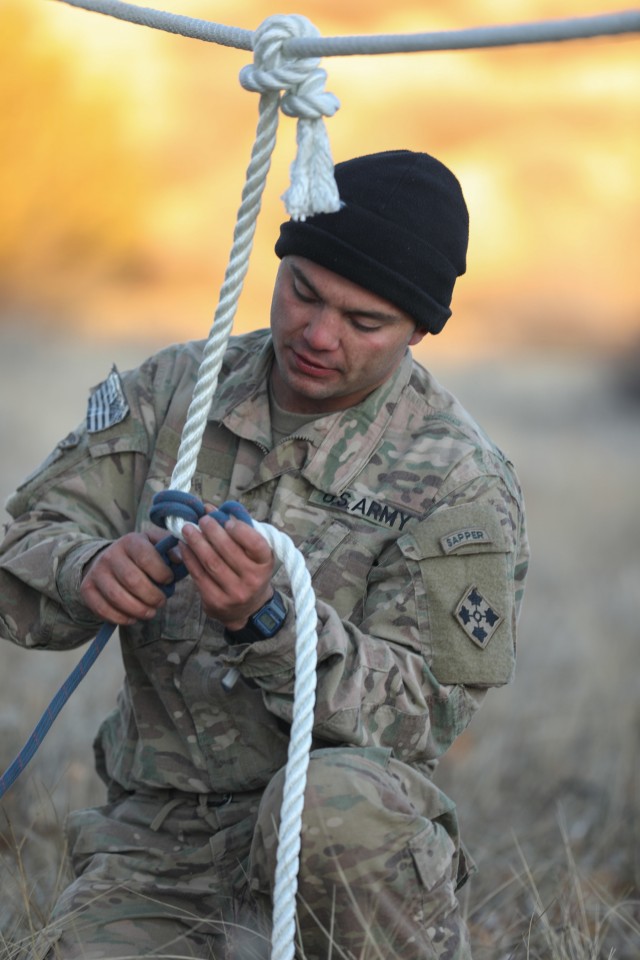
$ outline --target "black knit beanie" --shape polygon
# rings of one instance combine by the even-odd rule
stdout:
[[[420,328],[434,334],[439,333],[451,314],[450,304],[456,277],[465,273],[468,236],[468,212],[458,179],[440,161],[424,153],[400,150],[358,157],[335,165],[335,176],[343,206],[337,213],[315,215],[303,221],[290,220],[282,224],[275,250],[277,256],[296,255],[306,258],[336,273],[391,302],[414,318]]]

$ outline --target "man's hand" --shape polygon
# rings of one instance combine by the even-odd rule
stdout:
[[[223,528],[213,517],[204,516],[197,526],[185,523],[182,533],[185,542],[180,545],[181,557],[201,595],[204,610],[207,616],[217,619],[229,630],[240,630],[251,616],[270,599],[274,592],[271,583],[275,560],[272,551],[263,537],[250,525],[231,517]]]
[[[153,534],[129,533],[113,543],[94,558],[87,567],[80,588],[81,600],[100,619],[119,625],[130,625],[139,620],[151,619],[167,600],[157,583],[170,584],[174,575],[154,546],[164,535],[154,532]]]

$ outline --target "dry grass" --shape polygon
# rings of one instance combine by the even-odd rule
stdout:
[[[640,952],[640,828],[638,802],[640,622],[640,519],[638,491],[640,428],[637,405],[617,392],[610,361],[568,358],[518,360],[508,358],[454,367],[438,361],[436,353],[430,366],[471,408],[518,465],[527,496],[534,559],[521,631],[518,674],[514,684],[492,695],[472,727],[441,766],[438,783],[458,801],[465,839],[480,869],[463,894],[476,960],[636,960]],[[116,646],[106,650],[59,719],[29,771],[5,799],[0,810],[0,959],[15,960],[21,938],[30,939],[66,878],[61,824],[67,808],[100,801],[100,789],[91,771],[91,737],[111,703],[120,676]],[[57,341],[21,346],[19,334],[0,329],[0,391],[7,416],[0,430],[0,441],[5,457],[0,468],[2,495],[81,417],[86,388],[101,377],[115,358],[122,367],[145,355],[150,345],[108,348]],[[0,765],[6,765],[78,655],[27,654],[4,645],[1,649]],[[42,418],[42,398],[53,394],[53,384],[63,384],[49,421]],[[16,434],[7,431],[10,421],[17,421]]]

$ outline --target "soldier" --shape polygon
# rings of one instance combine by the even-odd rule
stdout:
[[[515,633],[528,559],[521,491],[512,465],[450,393],[413,359],[409,348],[446,325],[455,279],[465,271],[469,219],[460,184],[444,164],[425,154],[400,150],[361,157],[336,165],[342,210],[282,225],[275,250],[279,259],[269,329],[231,338],[210,412],[192,489],[208,505],[235,498],[256,518],[287,532],[303,555],[314,585],[319,623],[316,709],[302,829],[298,905],[300,957],[317,960],[333,954],[347,957],[468,958],[471,950],[455,892],[470,870],[460,844],[454,803],[432,782],[437,760],[467,726],[489,689],[509,682],[514,668]],[[188,343],[165,349],[131,373],[113,372],[91,395],[86,420],[8,500],[11,522],[0,552],[0,629],[9,640],[25,646],[67,649],[88,641],[104,619],[119,626],[125,677],[117,707],[101,726],[94,746],[98,771],[107,786],[106,805],[69,815],[69,848],[76,879],[62,894],[35,953],[67,960],[139,956],[266,957],[280,804],[292,709],[296,620],[286,579],[260,533],[236,519],[222,526],[209,516],[185,528],[179,551],[189,573],[168,601],[159,587],[174,576],[153,546],[163,534],[148,519],[153,495],[168,487],[204,344]],[[220,682],[231,666],[241,678],[229,692]]]

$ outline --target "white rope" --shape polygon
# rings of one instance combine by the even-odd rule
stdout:
[[[329,37],[295,37],[286,41],[282,49],[286,57],[373,55],[396,53],[442,51],[558,42],[640,32],[640,9],[631,9],[616,13],[528,23],[399,35]],[[238,28],[232,28],[208,21],[140,7],[117,0],[56,0],[82,9],[183,36],[247,50],[252,48],[253,32]]]
[[[400,35],[325,37],[320,40],[302,40],[290,41],[285,48],[285,54],[307,56],[313,53],[324,57],[329,56],[374,55],[397,53],[449,51],[559,42],[640,32],[640,10],[627,10],[618,13],[517,24],[491,26]]]
[[[323,116],[335,113],[339,105],[334,95],[324,92],[325,72],[319,69],[317,57],[294,61],[282,55],[283,42],[289,37],[318,32],[310,22],[301,16],[276,16],[264,21],[254,36],[254,64],[242,69],[240,79],[244,87],[260,93],[259,122],[234,233],[234,240],[214,320],[205,348],[183,432],[170,487],[185,492],[190,490],[208,414],[247,269],[261,200],[276,138],[279,105],[288,115],[299,117],[299,153],[292,166],[291,185],[284,198],[291,216],[300,219],[315,213],[336,211],[340,204]],[[293,712],[280,821],[273,900],[272,960],[291,960],[294,954],[295,916],[301,825],[315,702],[317,644],[315,598],[304,559],[288,537],[267,524],[254,523],[283,565],[290,581],[297,626]],[[184,521],[168,517],[166,526],[179,537]],[[233,682],[233,675],[225,678],[227,685]]]
[[[318,32],[313,24],[304,17],[296,15],[270,17],[255,33],[254,63],[243,68],[240,73],[240,82],[246,89],[263,94],[275,90],[287,90],[279,104],[286,115],[299,118],[297,126],[297,154],[290,170],[290,186],[282,198],[291,217],[296,220],[302,220],[313,213],[333,212],[339,209],[340,200],[333,172],[333,164],[323,116],[333,116],[339,107],[339,102],[334,95],[325,91],[326,72],[319,68],[319,58],[287,59],[282,52],[285,41],[292,36],[317,36]]]
[[[311,579],[302,556],[288,536],[269,525],[254,522],[254,526],[262,533],[276,555],[280,557],[290,580],[296,615],[297,636],[296,641],[294,694],[292,720],[280,818],[273,901],[273,918],[271,940],[271,960],[292,960],[294,955],[295,915],[302,816],[314,717],[317,655],[317,617]]]
[[[72,6],[101,14],[132,23],[187,37],[245,50],[253,50],[253,32],[239,28],[228,27],[208,21],[142,7],[117,0],[59,0]]]
[[[299,218],[315,213],[336,211],[339,207],[339,197],[333,174],[333,165],[322,115],[332,115],[339,106],[336,97],[321,90],[326,74],[318,69],[316,57],[294,63],[282,56],[282,45],[285,37],[316,29],[305,17],[276,16],[265,21],[255,33],[254,66],[242,68],[240,79],[249,89],[260,90],[259,121],[236,224],[233,244],[214,319],[205,348],[182,436],[176,465],[171,478],[171,488],[186,492],[190,490],[207,417],[247,269],[262,195],[275,143],[281,90],[286,91],[281,103],[290,115],[303,114],[299,124],[305,124],[304,138],[311,142],[292,164],[292,184],[284,199],[293,203],[289,215]],[[174,517],[167,524],[174,535],[179,537],[184,522]]]

